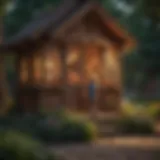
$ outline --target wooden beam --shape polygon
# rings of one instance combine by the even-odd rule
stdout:
[[[67,68],[66,61],[66,57],[67,53],[66,55],[67,50],[66,45],[62,42],[60,42],[59,46],[58,44],[58,49],[60,52],[61,59],[62,65],[62,75],[61,79],[62,77],[63,92],[63,100],[62,105],[63,105],[62,107],[66,109],[67,105],[67,92],[68,88],[67,77]]]
[[[31,86],[33,86],[34,82],[34,69],[33,66],[34,68],[33,64],[34,66],[33,62],[34,64],[33,54],[32,53],[29,53],[26,58],[27,58],[28,66],[28,81]]]
[[[4,59],[4,55],[1,55],[0,58],[0,106],[1,106],[0,110],[0,114],[6,114],[4,113],[6,109],[8,104],[7,105],[8,100],[7,102],[8,94],[7,86],[6,77],[5,70]]]
[[[23,107],[22,109],[23,106],[21,106],[21,101],[20,97],[21,93],[21,79],[20,74],[21,70],[20,66],[21,67],[20,63],[21,59],[21,55],[17,53],[16,56],[15,66],[16,70],[16,89],[15,93],[16,91],[15,96],[16,94],[15,99],[17,110],[17,111],[21,111],[19,112],[23,111]]]

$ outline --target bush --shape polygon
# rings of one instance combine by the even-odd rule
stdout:
[[[145,117],[150,119],[150,118],[155,120],[160,119],[160,103],[146,103],[148,102],[144,103],[144,101],[142,104],[133,102],[125,102],[122,107],[122,112],[124,116],[129,116],[133,117],[134,116]]]
[[[140,134],[144,135],[151,134],[154,132],[154,126],[152,121],[145,118],[135,117],[124,117],[119,123],[119,127],[120,131],[124,134]]]
[[[156,104],[150,104],[147,109],[147,113],[152,117],[155,119],[160,119],[160,105]]]
[[[144,105],[135,103],[136,102],[124,102],[122,108],[122,114],[125,116],[129,116],[144,115],[145,113],[144,107],[145,109]]]
[[[92,123],[80,120],[72,117],[71,115],[61,114],[61,116],[53,116],[49,117],[44,121],[42,122],[37,125],[37,137],[42,140],[46,142],[51,142],[51,143],[55,142],[55,143],[77,142],[87,142],[93,140],[96,136],[96,129]]]
[[[61,133],[63,136],[61,137],[65,142],[65,140],[68,141],[87,141],[85,142],[93,140],[96,136],[96,130],[92,123],[88,122],[76,121],[69,121],[69,119],[66,123],[62,124]],[[63,132],[64,134],[62,134]]]
[[[155,114],[156,118],[156,119],[160,120],[160,107],[157,111],[156,116]]]
[[[45,149],[44,148],[41,144],[29,137],[19,132],[11,131],[2,131],[0,135],[0,159],[11,160],[11,159],[14,160],[54,160],[55,158],[54,156]]]
[[[22,132],[26,134],[35,135],[36,135],[36,129],[35,129],[37,124],[37,122],[38,124],[40,120],[43,120],[43,117],[39,115],[21,115],[23,116],[17,115],[11,115],[13,116],[1,117],[0,120],[0,127],[4,129],[16,130]]]
[[[6,129],[8,129],[17,130],[26,134],[28,134],[35,138],[44,142],[51,143],[59,143],[74,142],[78,142],[83,141],[81,142],[86,142],[90,141],[94,139],[96,135],[96,130],[94,126],[91,122],[85,121],[83,121],[72,115],[63,111],[64,112],[57,112],[53,113],[55,114],[42,116],[43,115],[29,115],[21,117],[19,116],[14,116],[6,118],[5,117],[0,120],[0,124],[1,128]]]

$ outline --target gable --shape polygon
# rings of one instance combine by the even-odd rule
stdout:
[[[52,36],[65,39],[71,37],[71,35],[75,34],[80,35],[84,35],[85,36],[91,34],[93,35],[93,33],[102,37],[109,40],[113,43],[120,49],[124,52],[135,47],[135,40],[125,31],[117,24],[119,23],[115,23],[111,17],[107,15],[103,8],[98,4],[96,3],[92,2],[88,3],[80,10],[76,12],[70,17],[63,22],[58,28],[53,30],[52,32]]]
[[[57,37],[62,39],[66,39],[67,41],[75,38],[76,39],[85,38],[99,38],[106,41],[109,41],[120,47],[122,46],[125,40],[123,37],[119,37],[111,31],[111,29],[106,26],[103,22],[101,18],[96,12],[96,10],[88,10],[88,12],[84,15],[82,17],[76,18],[76,20],[75,21],[71,19],[71,21],[68,26],[62,25],[62,29],[61,27],[55,34],[55,31],[53,36],[55,36],[56,34]]]

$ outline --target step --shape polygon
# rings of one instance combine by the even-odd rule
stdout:
[[[113,136],[117,135],[117,129],[114,127],[108,127],[106,128],[102,128],[98,129],[98,137],[104,137]]]
[[[99,137],[101,137],[114,136],[118,134],[118,130],[117,123],[119,119],[118,118],[114,119],[110,119],[108,118],[106,119],[100,119],[95,121],[95,124],[97,127]]]

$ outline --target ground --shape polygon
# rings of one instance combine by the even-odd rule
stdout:
[[[109,138],[101,139],[91,144],[79,144],[67,145],[61,146],[51,147],[52,150],[56,152],[58,156],[62,157],[62,160],[64,156],[66,160],[160,160],[160,138],[144,138],[138,137],[140,138]]]

